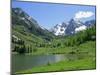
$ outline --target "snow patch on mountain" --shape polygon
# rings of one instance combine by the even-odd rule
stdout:
[[[57,24],[53,29],[53,31],[56,36],[61,35],[65,35],[65,31],[67,26],[67,24],[63,22],[62,24]]]
[[[87,27],[84,25],[82,26],[81,26],[75,29],[75,32],[77,32],[81,31],[86,30]]]
[[[57,31],[53,34],[58,35],[64,35],[65,29],[63,26],[61,29],[60,25],[57,29]]]

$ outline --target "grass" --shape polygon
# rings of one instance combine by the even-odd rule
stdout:
[[[57,63],[51,64],[47,65],[49,64],[43,66],[37,67],[35,67],[31,69],[18,72],[15,73],[32,73],[43,72],[47,72],[60,71],[66,71],[79,70],[91,69],[95,69],[96,65],[95,66],[95,61],[91,58],[83,58],[85,59],[71,61],[62,61]]]
[[[18,72],[15,73],[30,73],[45,72],[49,72],[60,71],[64,71],[79,70],[94,69],[96,68],[96,60],[95,62],[96,58],[95,60],[96,56],[95,54],[96,52],[96,43],[93,41],[89,41],[87,42],[82,44],[78,46],[72,47],[57,48],[51,49],[52,48],[46,49],[48,48],[42,48],[38,49],[38,52],[37,50],[36,55],[48,53],[46,54],[58,54],[56,53],[63,54],[68,54],[72,52],[73,51],[75,52],[73,53],[79,57],[80,58],[73,60],[65,60],[55,63],[51,64],[51,63],[46,64],[48,65],[43,65],[38,67],[34,67],[31,69]],[[35,55],[35,53],[32,54]]]
[[[93,55],[95,55],[96,46],[94,41],[89,41],[87,42],[82,44],[78,46],[70,47],[60,47],[54,48],[46,47],[48,48],[44,47],[38,48],[37,49],[34,53],[34,51],[31,53],[29,54],[34,55],[44,55],[57,54],[67,54],[73,51],[73,52],[78,53],[89,53]]]
[[[37,51],[35,52],[30,53],[33,55],[44,55],[57,54],[64,54],[68,53],[71,49],[71,47],[66,47],[68,48],[37,48]]]

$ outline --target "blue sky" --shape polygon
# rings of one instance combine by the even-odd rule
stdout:
[[[87,11],[94,13],[94,15],[90,17],[81,19],[84,20],[95,19],[95,7],[93,6],[85,6],[75,5],[61,4],[55,4],[43,3],[29,2],[12,1],[12,8],[14,8],[18,7],[22,9],[32,17],[39,23],[39,25],[44,27],[45,28],[49,29],[56,25],[57,24],[64,22],[66,22],[70,20],[70,19],[75,17],[75,14],[81,11],[84,12],[89,12]]]

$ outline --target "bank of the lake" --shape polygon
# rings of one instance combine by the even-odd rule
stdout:
[[[35,54],[26,55],[22,55],[21,58],[19,54],[18,61],[19,61],[16,65],[18,68],[18,69],[20,70],[17,70],[13,73],[32,73],[41,72],[62,71],[77,70],[91,69],[95,69],[96,67],[96,49],[95,45],[96,46],[94,41],[91,41],[84,43],[77,47],[73,47],[71,48],[70,46],[70,50],[68,47],[69,50],[66,50],[67,48],[63,50],[63,49],[62,47],[62,52],[61,50],[58,49],[58,50],[53,51],[54,52],[49,54],[49,51],[48,54],[44,54],[42,55],[43,54],[38,55],[40,54],[34,55]],[[18,59],[13,57],[13,60],[16,59],[14,60]],[[25,69],[22,69],[20,69],[20,68],[21,67],[22,67]],[[67,53],[62,53],[64,51]],[[27,68],[26,69],[24,67],[29,67]],[[58,51],[59,50],[59,53],[57,54]],[[19,67],[18,66],[18,65],[21,66]],[[61,51],[61,54],[60,53],[60,52]],[[21,64],[22,62],[22,66]]]
[[[20,73],[18,74],[25,73],[31,73],[44,72],[49,72],[62,71],[66,71],[79,70],[89,70],[87,69],[91,70],[89,69],[95,69],[96,68],[96,64],[94,59],[92,58],[85,58],[83,59],[71,61],[61,61],[57,63],[44,65],[44,66],[35,67],[31,69],[27,70],[23,70],[23,71],[16,72],[17,74]]]

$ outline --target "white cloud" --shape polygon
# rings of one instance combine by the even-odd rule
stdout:
[[[80,11],[76,13],[74,19],[77,19],[88,18],[94,15],[94,13],[90,11]]]

